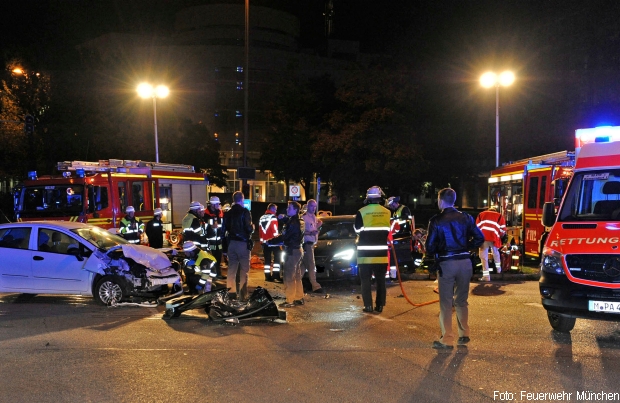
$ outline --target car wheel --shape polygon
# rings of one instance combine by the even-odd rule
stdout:
[[[547,312],[549,322],[553,329],[559,332],[566,333],[570,332],[574,327],[576,322],[576,318],[568,316],[553,312]]]
[[[96,300],[102,304],[109,305],[115,302],[120,302],[123,297],[123,292],[121,287],[118,281],[109,276],[105,276],[100,279],[97,283],[94,290],[94,295]]]

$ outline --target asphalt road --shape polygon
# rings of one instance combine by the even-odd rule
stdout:
[[[192,311],[168,322],[162,319],[163,308],[122,307],[110,308],[97,305],[91,298],[68,296],[28,296],[0,293],[0,402],[198,402],[221,401],[252,402],[399,402],[558,401],[558,395],[526,395],[522,393],[565,393],[564,400],[578,401],[578,394],[588,391],[620,394],[620,331],[617,323],[579,320],[569,336],[552,331],[540,302],[536,281],[472,284],[470,300],[471,344],[443,354],[429,347],[439,334],[438,303],[415,307],[404,300],[399,284],[389,285],[387,306],[382,314],[363,314],[358,285],[350,283],[324,283],[329,296],[307,296],[305,306],[288,309],[287,323],[214,324],[203,311]],[[432,281],[408,281],[403,284],[406,294],[416,304],[436,300]],[[263,282],[261,271],[252,271],[250,284],[265,286],[274,297],[283,296],[283,285]]]

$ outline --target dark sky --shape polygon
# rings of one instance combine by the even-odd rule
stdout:
[[[334,0],[333,38],[360,40],[362,51],[370,53],[391,53],[395,60],[420,73],[411,78],[425,83],[422,95],[428,97],[430,119],[445,127],[446,132],[454,133],[454,142],[461,136],[477,142],[476,133],[494,133],[494,92],[482,90],[477,83],[480,74],[489,69],[500,70],[508,67],[516,72],[518,80],[514,87],[501,92],[502,149],[509,158],[525,158],[528,154],[552,152],[572,147],[572,131],[580,126],[603,123],[619,124],[617,105],[601,104],[600,111],[565,111],[569,107],[574,108],[579,93],[558,93],[557,89],[574,85],[568,78],[575,74],[574,83],[585,86],[582,72],[605,71],[612,76],[620,71],[620,1],[614,0],[385,0]],[[13,50],[27,48],[31,51],[30,58],[42,64],[60,65],[66,61],[60,55],[86,39],[111,31],[167,34],[172,32],[175,12],[185,6],[219,1],[208,0],[11,0],[2,4],[4,23],[0,25],[0,44],[6,58]],[[311,47],[324,39],[323,0],[250,0],[250,5],[272,5],[286,9],[299,15],[302,25],[301,45]],[[484,139],[488,153],[493,157],[495,144]],[[508,140],[530,135],[524,143]],[[229,0],[234,3],[244,4],[242,0]],[[610,87],[609,92],[620,91]]]

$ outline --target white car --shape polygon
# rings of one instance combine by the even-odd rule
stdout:
[[[183,294],[180,275],[171,266],[171,262],[163,252],[146,246],[130,244],[122,238],[96,226],[81,223],[64,221],[42,221],[0,224],[0,292],[38,294],[72,294],[92,296],[101,303],[110,304],[124,300],[143,301],[161,301]]]

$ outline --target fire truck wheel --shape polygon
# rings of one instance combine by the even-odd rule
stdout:
[[[96,300],[100,303],[105,305],[109,305],[115,302],[121,302],[123,297],[123,293],[122,289],[117,280],[116,280],[110,276],[104,276],[96,283],[93,294]]]
[[[182,239],[181,235],[178,233],[173,233],[175,232],[169,234],[169,242],[172,246],[176,246],[181,243]]]
[[[574,327],[576,322],[576,318],[568,316],[553,312],[548,311],[547,313],[549,321],[553,329],[559,332],[566,333],[570,332]]]

